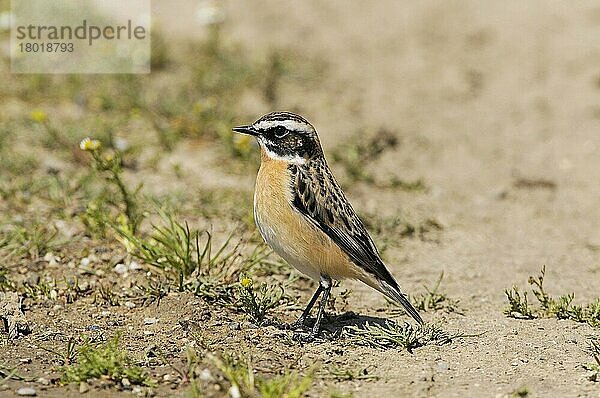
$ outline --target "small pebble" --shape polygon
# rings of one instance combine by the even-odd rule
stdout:
[[[437,364],[438,369],[442,371],[446,371],[449,370],[449,365],[446,363],[441,362]]]
[[[239,389],[237,386],[233,385],[229,390],[229,394],[231,398],[241,398],[241,394]]]
[[[229,324],[229,328],[232,330],[240,330],[241,328],[240,323],[238,322],[230,322]]]
[[[89,391],[90,389],[89,385],[85,382],[80,382],[79,388],[79,392],[82,394],[83,394]]]
[[[131,386],[131,382],[126,378],[123,378],[121,381],[122,386],[125,388],[129,388]]]
[[[28,387],[24,387],[20,388],[16,391],[17,395],[22,396],[36,396],[37,394],[36,390],[34,388]]]
[[[199,379],[203,381],[211,381],[213,378],[211,373],[209,369],[204,369],[200,372],[199,377]]]
[[[130,301],[126,301],[124,304],[126,307],[131,309],[136,307],[136,304]]]
[[[132,389],[132,393],[136,395],[142,395],[142,388],[138,386],[136,386]]]
[[[19,359],[19,362],[26,364],[28,364],[32,362],[32,359],[30,358],[23,358]]]
[[[159,321],[158,318],[144,318],[144,324],[147,325],[151,325],[157,323]]]
[[[121,263],[115,265],[114,270],[116,273],[122,275],[128,272],[128,268],[125,264]]]
[[[80,266],[85,267],[89,266],[91,262],[89,258],[87,257],[85,257],[80,260]]]
[[[37,382],[43,385],[49,385],[50,383],[49,379],[43,378],[42,377],[37,379]]]
[[[38,284],[40,280],[40,276],[37,273],[33,272],[27,277],[26,282],[31,286],[36,285]]]

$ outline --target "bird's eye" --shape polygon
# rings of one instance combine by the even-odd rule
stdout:
[[[278,126],[273,129],[273,133],[276,138],[284,138],[287,134],[288,136],[289,132],[285,127],[281,126]]]

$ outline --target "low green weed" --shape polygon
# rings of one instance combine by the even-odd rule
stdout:
[[[310,389],[313,383],[312,371],[303,377],[295,372],[287,371],[284,375],[279,375],[269,378],[255,374],[249,361],[236,360],[228,356],[222,358],[212,357],[213,362],[223,375],[230,387],[229,392],[235,391],[237,395],[245,397],[278,398],[301,398]]]
[[[562,295],[557,298],[552,297],[544,288],[544,282],[546,269],[543,265],[539,276],[529,276],[528,282],[540,306],[538,309],[531,309],[527,299],[527,291],[521,295],[517,286],[513,286],[511,290],[504,290],[510,305],[503,311],[507,316],[516,318],[533,319],[541,317],[555,317],[559,319],[568,319],[576,322],[587,323],[594,327],[600,327],[600,297],[584,306],[572,304],[575,296],[573,293]]]
[[[509,305],[504,311],[505,315],[516,318],[527,319],[532,319],[536,318],[535,314],[530,308],[526,290],[522,295],[517,285],[513,285],[512,289],[505,289],[505,294],[506,294]]]
[[[93,344],[88,341],[84,341],[82,345],[77,348],[77,356],[76,363],[62,367],[62,373],[61,382],[65,383],[80,382],[84,382],[90,379],[106,378],[119,384],[123,379],[129,380],[132,384],[150,386],[152,386],[156,383],[138,366],[133,364],[131,359],[125,351],[119,348],[119,338],[117,336],[101,344]]]
[[[155,271],[164,274],[178,285],[179,291],[190,291],[210,301],[229,302],[233,296],[234,285],[239,279],[240,275],[263,261],[269,253],[263,246],[257,246],[251,254],[244,260],[241,256],[241,242],[232,245],[232,234],[217,248],[213,250],[213,235],[209,232],[191,228],[187,223],[180,223],[164,211],[159,210],[161,224],[152,226],[152,231],[149,237],[138,237],[128,230],[115,225],[115,230],[120,236],[132,254],[140,259]]]
[[[341,145],[334,150],[332,154],[333,161],[341,164],[350,178],[354,181],[364,182],[381,187],[388,187],[401,189],[407,191],[426,191],[427,187],[424,182],[420,179],[408,182],[396,177],[392,177],[388,182],[383,182],[376,179],[374,174],[370,173],[365,166],[379,159],[386,151],[396,148],[399,144],[399,140],[394,132],[382,128],[372,134],[370,138],[365,139],[366,133],[361,131],[357,132],[349,141]]]
[[[17,225],[11,230],[6,233],[3,239],[3,250],[8,252],[7,257],[14,255],[19,256],[25,255],[30,258],[35,259],[42,257],[48,252],[57,248],[64,243],[58,239],[58,230],[53,226],[37,224],[31,225]]]
[[[586,352],[590,354],[594,360],[594,363],[590,364],[583,365],[584,369],[594,372],[589,376],[589,381],[600,382],[600,336],[597,337],[591,337],[588,341],[588,346]]]
[[[269,286],[264,282],[255,287],[253,280],[243,275],[238,285],[239,303],[239,308],[251,318],[255,322],[260,325],[265,319],[267,313],[278,306],[284,294],[284,289],[280,286]]]
[[[109,185],[110,189],[115,189],[120,197],[121,201],[113,203],[121,215],[115,219],[134,234],[135,234],[144,216],[139,204],[139,192],[142,186],[140,183],[134,190],[130,190],[123,176],[122,152],[116,150],[109,152],[104,151],[100,141],[88,138],[81,140],[80,147],[81,149],[90,153],[93,160],[93,167],[104,176],[105,180]],[[91,215],[94,220],[94,216],[99,217],[96,221],[101,224],[107,220],[100,218],[101,214],[91,212]]]
[[[454,313],[463,314],[459,306],[459,301],[448,297],[445,293],[439,292],[440,285],[445,274],[442,272],[436,282],[432,289],[426,286],[422,286],[426,291],[411,297],[413,303],[418,310],[425,311],[444,311],[450,313]],[[392,303],[397,305],[395,302]]]

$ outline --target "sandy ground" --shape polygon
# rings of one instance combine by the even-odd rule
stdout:
[[[573,291],[580,301],[596,298],[600,279],[600,224],[598,171],[600,167],[600,10],[598,3],[524,2],[344,2],[291,2],[267,1],[260,4],[228,2],[231,36],[259,54],[270,46],[294,47],[301,55],[322,57],[328,65],[324,86],[283,94],[282,108],[299,109],[318,127],[326,149],[362,126],[384,126],[398,132],[402,140],[398,150],[389,152],[373,168],[405,178],[423,178],[431,187],[429,194],[416,197],[370,187],[351,187],[351,198],[363,210],[384,215],[407,214],[417,218],[434,216],[445,226],[440,244],[408,243],[385,252],[389,264],[409,292],[444,270],[448,295],[459,298],[467,310],[465,316],[448,320],[456,329],[485,335],[441,348],[426,348],[410,356],[389,352],[357,353],[363,360],[374,364],[385,379],[356,390],[356,396],[495,396],[526,385],[535,396],[599,396],[600,389],[586,380],[577,364],[584,360],[580,342],[592,328],[554,320],[524,322],[504,318],[500,310],[505,304],[503,289],[534,274],[546,263],[550,291]],[[351,298],[351,308],[365,314],[380,297],[365,287],[349,284],[359,294]],[[556,189],[520,189],[514,183],[521,178],[553,181]]]
[[[505,317],[502,312],[506,304],[504,290],[516,283],[525,287],[528,275],[536,275],[544,264],[547,268],[546,289],[556,295],[574,292],[576,303],[587,303],[598,297],[600,281],[600,182],[600,4],[596,2],[503,2],[457,1],[432,2],[266,1],[226,1],[225,38],[239,44],[253,57],[262,58],[273,48],[293,49],[297,56],[324,62],[323,77],[318,83],[288,83],[280,87],[280,108],[294,110],[306,116],[319,131],[327,156],[338,143],[352,138],[356,132],[385,128],[397,135],[400,144],[366,167],[376,175],[395,176],[407,180],[422,179],[429,188],[424,194],[364,184],[345,184],[349,197],[361,214],[375,214],[385,219],[400,216],[418,222],[435,218],[444,226],[436,240],[404,239],[387,248],[383,256],[406,292],[412,293],[433,282],[444,271],[443,291],[459,301],[465,314],[423,313],[426,320],[442,322],[447,330],[479,336],[456,339],[449,345],[422,347],[410,354],[402,351],[337,346],[335,342],[293,347],[271,341],[273,331],[247,330],[232,335],[225,320],[211,319],[212,334],[224,333],[230,348],[240,344],[264,358],[266,368],[286,363],[292,355],[302,364],[334,362],[369,368],[378,380],[334,382],[318,381],[312,396],[321,396],[332,388],[361,397],[387,396],[448,397],[506,396],[525,386],[532,396],[600,397],[600,385],[589,381],[582,365],[592,360],[584,351],[586,338],[599,332],[588,325],[554,319],[520,320]],[[203,303],[186,295],[166,298],[160,309],[147,308],[128,316],[124,309],[110,309],[118,325],[139,324],[160,310],[161,328],[152,329],[161,339],[137,330],[124,340],[134,351],[160,340],[166,351],[182,346],[179,319],[203,319]],[[235,186],[251,194],[257,163],[241,176],[223,169],[208,153],[182,152],[186,171],[203,170],[188,186]],[[180,5],[153,4],[161,26],[172,39],[203,34],[187,19],[189,2]],[[346,309],[368,316],[386,317],[376,310],[385,305],[382,296],[359,283],[345,282],[343,287],[352,289]],[[69,308],[75,327],[83,328],[102,313],[77,319],[78,307]],[[248,113],[262,114],[272,110],[250,98],[244,102]],[[75,388],[46,390],[41,396],[79,396]],[[47,321],[47,309],[31,316]],[[535,186],[523,186],[522,181],[544,181]],[[166,175],[155,180],[175,185]],[[183,394],[162,389],[158,395]],[[334,165],[335,174],[344,175],[340,165]]]

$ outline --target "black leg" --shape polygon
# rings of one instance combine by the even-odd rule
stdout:
[[[320,326],[324,313],[325,309],[330,293],[332,287],[331,278],[322,276],[320,283],[320,288],[324,291],[323,296],[319,305],[319,307],[316,321],[311,332],[309,336],[309,340],[314,339],[318,334],[320,330]]]
[[[317,300],[319,296],[322,292],[323,288],[320,283],[318,288],[310,300],[307,306],[297,321],[289,325],[290,329],[295,329],[304,326],[306,319],[310,313],[311,310]]]

